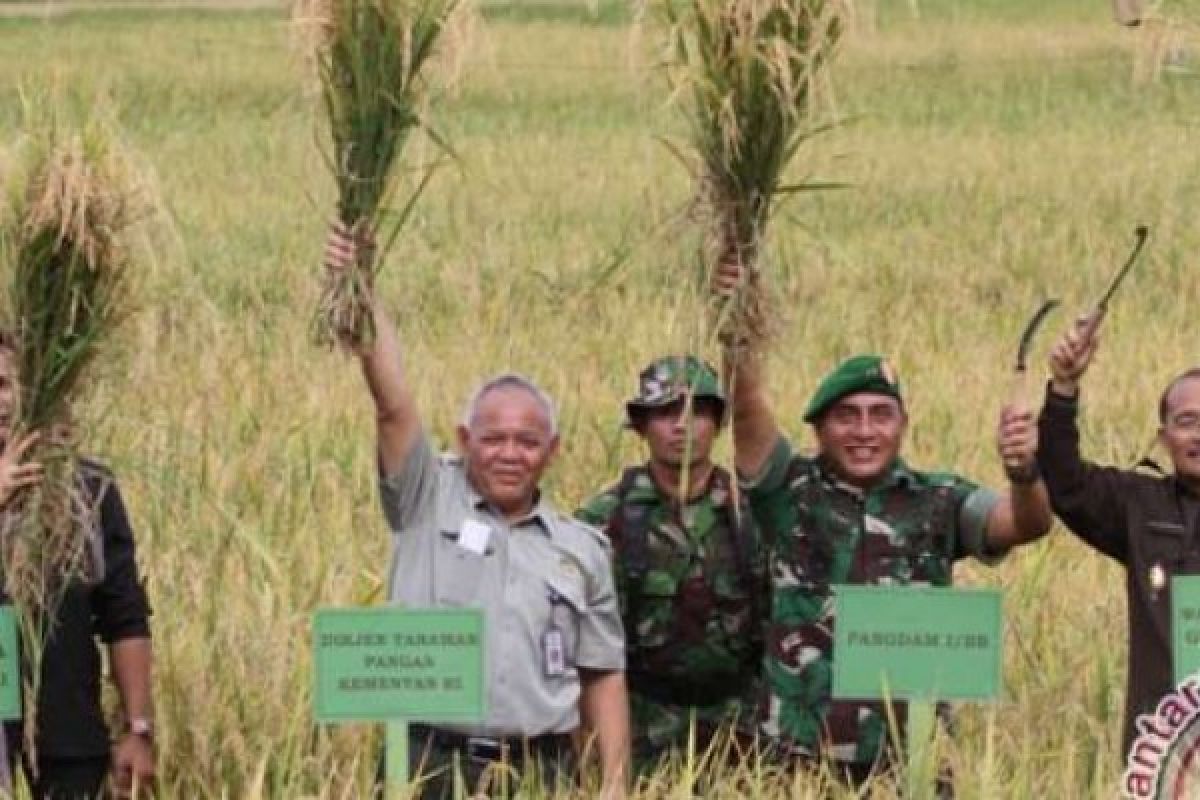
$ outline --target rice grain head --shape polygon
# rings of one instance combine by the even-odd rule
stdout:
[[[42,645],[48,621],[54,619],[65,589],[75,580],[95,581],[99,577],[86,555],[97,522],[92,501],[80,490],[79,432],[73,406],[87,389],[94,364],[133,305],[130,290],[130,252],[124,236],[140,217],[138,182],[109,119],[98,109],[80,126],[70,124],[61,105],[43,95],[23,95],[26,127],[8,175],[8,200],[0,229],[0,265],[4,270],[4,324],[14,333],[17,388],[9,441],[16,441],[35,431],[42,436],[26,457],[44,465],[42,484],[12,500],[0,520],[0,546],[3,550],[5,588],[15,604],[30,666],[23,680],[27,710],[36,707]],[[26,714],[26,745],[32,747],[36,715]]]
[[[688,123],[690,160],[694,163],[695,204],[708,232],[703,260],[709,274],[719,264],[734,258],[746,268],[746,284],[731,302],[717,301],[714,325],[722,338],[759,345],[769,338],[771,320],[760,274],[760,259],[772,211],[780,193],[806,188],[803,184],[787,186],[784,178],[804,143],[823,129],[820,123],[823,74],[841,38],[849,7],[841,0],[668,0],[665,6],[669,27],[667,73],[673,96],[681,100]]]

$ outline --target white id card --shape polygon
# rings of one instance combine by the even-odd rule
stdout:
[[[560,677],[564,675],[566,670],[565,643],[562,631],[558,628],[552,626],[543,633],[542,640],[543,670],[545,677],[550,678]]]
[[[459,546],[468,551],[478,555],[485,555],[491,532],[490,526],[473,519],[468,518],[463,522],[458,539]]]

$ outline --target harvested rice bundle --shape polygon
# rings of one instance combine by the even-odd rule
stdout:
[[[364,233],[381,232],[382,248],[362,247],[359,264],[344,273],[326,275],[317,316],[316,340],[326,346],[340,341],[357,348],[373,340],[375,328],[369,302],[378,261],[389,248],[432,174],[432,167],[424,168],[412,191],[399,209],[391,203],[401,181],[400,157],[414,130],[421,127],[440,145],[424,123],[423,111],[429,92],[428,68],[457,0],[309,0],[302,11],[310,26],[319,31],[316,59],[322,99],[330,129],[330,149],[325,158],[337,185],[337,220],[350,230]]]
[[[130,255],[123,236],[135,221],[138,180],[108,126],[97,117],[78,129],[33,104],[27,107],[27,129],[8,182],[8,204],[0,226],[0,264],[6,285],[4,325],[13,333],[10,345],[17,379],[14,407],[6,423],[8,445],[25,441],[31,432],[39,435],[25,458],[44,467],[40,484],[12,498],[0,519],[0,556],[3,560],[4,588],[16,607],[31,669],[25,670],[27,736],[31,736],[44,621],[53,618],[66,586],[75,578],[98,578],[87,555],[96,513],[79,488],[74,405],[91,381],[97,356],[131,308]]]
[[[828,63],[845,26],[845,0],[667,0],[666,9],[670,27],[669,76],[675,93],[683,98],[689,126],[689,149],[698,186],[696,201],[708,227],[706,270],[733,259],[741,263],[747,277],[743,288],[730,303],[722,302],[716,323],[722,339],[760,347],[769,330],[758,262],[774,202],[780,194],[829,186],[812,183],[785,185],[784,174],[803,143],[825,128],[814,121],[814,107],[823,69]]]

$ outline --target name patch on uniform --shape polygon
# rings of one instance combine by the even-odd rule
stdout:
[[[491,531],[490,526],[473,519],[468,518],[463,522],[458,539],[459,546],[477,555],[484,555],[490,539]]]
[[[833,697],[850,699],[987,700],[998,698],[1001,687],[1002,601],[998,590],[839,585],[835,587],[835,616]]]

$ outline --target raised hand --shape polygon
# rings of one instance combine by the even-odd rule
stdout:
[[[720,297],[727,298],[733,296],[745,282],[745,268],[735,260],[727,259],[718,265],[712,276],[711,292]]]
[[[37,486],[43,478],[43,467],[39,462],[23,462],[26,451],[40,439],[39,432],[32,432],[18,441],[9,444],[0,455],[0,510],[6,509],[16,494],[25,489]]]
[[[326,273],[326,286],[323,304],[332,296],[337,296],[341,290],[336,287],[358,286],[354,291],[359,293],[370,313],[375,314],[373,295],[373,269],[376,247],[373,232],[366,224],[348,227],[338,220],[330,225],[324,253],[324,266]],[[330,315],[333,332],[339,345],[360,355],[364,345],[361,334],[361,325],[352,317],[347,319],[338,312],[336,303],[330,300],[331,304],[326,310]]]
[[[997,451],[1004,465],[1007,476],[1013,483],[1032,483],[1036,478],[1037,432],[1035,416],[1030,409],[1014,405],[1006,405],[1001,411],[997,429]]]
[[[1065,396],[1074,396],[1078,391],[1080,381],[1090,364],[1098,344],[1097,322],[1091,315],[1079,318],[1063,335],[1050,351],[1049,362],[1052,379],[1052,387],[1056,393]]]

